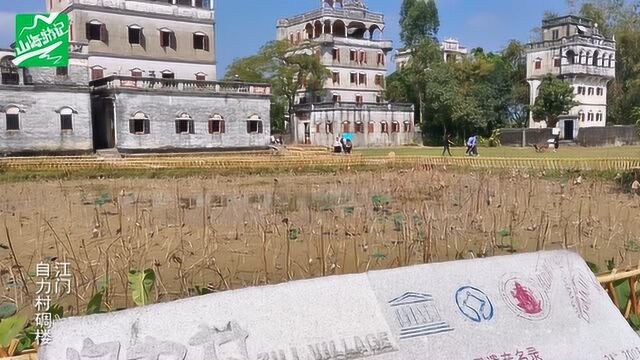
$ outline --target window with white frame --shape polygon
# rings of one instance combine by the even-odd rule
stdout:
[[[71,108],[65,107],[60,110],[59,114],[60,118],[61,130],[64,131],[72,131],[73,129],[73,111]]]
[[[6,130],[11,131],[15,131],[20,130],[20,110],[18,107],[12,106],[7,108],[5,112],[6,124]]]

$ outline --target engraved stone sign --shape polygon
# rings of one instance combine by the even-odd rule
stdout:
[[[628,325],[582,259],[573,252],[548,252],[416,266],[361,274],[332,277],[219,293],[112,313],[65,319],[54,323],[51,333],[53,341],[40,349],[39,360],[279,360],[422,359],[500,359],[557,360],[636,359],[640,348],[640,339]]]

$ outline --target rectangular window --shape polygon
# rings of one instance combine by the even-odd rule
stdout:
[[[374,133],[374,124],[373,122],[369,122],[368,125],[368,133]]]
[[[9,85],[19,85],[19,74],[16,72],[3,72],[1,76],[2,84]]]
[[[361,105],[363,102],[363,97],[360,95],[356,95],[355,100],[356,103]]]
[[[150,132],[150,123],[149,119],[130,119],[129,122],[130,133],[133,134],[140,135],[145,134],[149,134]]]
[[[361,51],[360,54],[360,64],[366,64],[367,62],[367,53],[363,51]]]
[[[357,52],[354,50],[350,50],[350,61],[353,62],[357,62]]]
[[[366,74],[360,72],[358,81],[360,85],[367,85],[367,78]]]
[[[142,71],[140,70],[131,70],[131,76],[134,77],[142,77]]]
[[[339,49],[335,48],[332,51],[332,55],[333,61],[338,62],[340,62],[340,53]]]
[[[194,49],[199,50],[209,51],[209,43],[208,36],[207,36],[203,34],[194,34],[193,37],[193,45]]]
[[[350,83],[353,84],[357,84],[357,74],[355,73],[351,73],[350,76]]]
[[[341,96],[339,95],[333,95],[332,99],[334,103],[340,102],[341,100]]]
[[[332,75],[332,80],[334,85],[339,85],[340,83],[340,73],[338,72],[333,72]]]
[[[384,86],[384,79],[383,75],[376,75],[375,78],[375,85],[380,86]]]
[[[322,133],[321,132],[321,124],[317,123],[319,124],[316,124],[316,131],[314,131],[318,134]]]
[[[105,26],[102,24],[97,24],[87,23],[86,26],[86,36],[88,41],[94,40],[101,41],[104,39],[102,37],[103,33],[103,29],[101,29]]]
[[[400,131],[400,126],[398,122],[392,122],[391,131],[393,133],[399,133]]]
[[[104,70],[101,68],[93,68],[91,71],[91,79],[94,80],[100,79],[104,77]]]
[[[388,124],[386,122],[382,122],[381,125],[381,133],[388,133]]]
[[[593,87],[589,87],[588,90],[588,94],[589,96],[594,95],[594,89]]]
[[[72,115],[70,114],[62,114],[60,115],[61,125],[61,130],[73,130],[72,119]]]
[[[252,120],[251,120],[247,122],[247,133],[252,134],[259,133],[263,133],[263,125],[262,121]]]
[[[560,67],[561,65],[561,59],[559,58],[555,58],[554,61],[554,67]]]
[[[377,64],[380,66],[384,66],[385,64],[385,55],[383,53],[379,53],[377,57]]]
[[[327,134],[333,134],[333,123],[326,123],[326,125],[325,129]]]
[[[349,133],[350,131],[350,126],[349,122],[343,122],[342,131],[344,133]]]
[[[383,97],[379,95],[377,95],[376,98],[376,103],[380,104],[381,103],[383,102]]]
[[[225,125],[224,120],[209,120],[209,134],[219,133],[220,134],[225,133]]]
[[[175,121],[176,131],[177,134],[184,134],[186,133],[190,134],[194,134],[195,132],[194,125],[194,121],[192,120],[188,120],[180,119]]]
[[[198,74],[196,76],[196,81],[206,81],[206,75]]]
[[[553,30],[552,33],[552,40],[555,40],[559,39],[559,30]]]
[[[411,124],[407,122],[406,122],[402,125],[404,125],[404,132],[411,132]]]
[[[355,125],[355,133],[364,133],[364,124],[360,122],[356,122]]]
[[[56,67],[56,76],[68,76],[68,67]]]
[[[6,130],[20,130],[19,121],[19,114],[6,114]]]
[[[138,28],[129,27],[128,33],[129,35],[129,43],[132,44],[142,45],[142,29]]]
[[[170,48],[176,51],[177,47],[177,42],[176,37],[174,32],[170,31],[160,31],[160,46],[166,48]]]
[[[536,60],[535,63],[535,69],[537,70],[541,69],[542,62],[540,61],[542,60]]]

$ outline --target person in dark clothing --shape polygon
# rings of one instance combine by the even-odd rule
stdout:
[[[558,152],[557,151],[559,148],[559,135],[556,135],[554,139],[554,152]]]
[[[450,148],[454,143],[453,142],[451,139],[451,135],[450,134],[446,134],[444,137],[444,147],[443,151],[442,156],[445,156],[445,153],[448,153],[450,157],[452,154]]]
[[[346,140],[345,147],[345,151],[347,154],[351,154],[353,145],[352,144],[351,140]]]

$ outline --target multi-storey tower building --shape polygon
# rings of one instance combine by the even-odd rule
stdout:
[[[71,41],[87,42],[89,50],[89,64],[92,80],[110,75],[206,80],[216,80],[216,68],[214,38],[214,11],[210,0],[47,0],[47,9],[51,12],[67,12],[70,18],[70,33]]]
[[[444,61],[449,62],[455,62],[463,60],[468,54],[468,48],[461,46],[458,40],[451,38],[446,38],[440,45],[443,55]],[[411,58],[412,54],[412,49],[405,49],[403,50],[397,50],[395,55],[395,59],[396,69],[400,70],[405,67]]]
[[[574,139],[580,128],[589,127],[601,127],[606,125],[607,115],[607,84],[615,78],[616,48],[615,39],[607,39],[600,32],[597,25],[590,20],[575,16],[567,16],[544,20],[542,27],[542,41],[531,43],[527,51],[527,78],[530,85],[530,101],[533,106],[539,93],[539,88],[543,77],[550,73],[570,83],[576,95],[575,99],[578,104],[567,115],[562,117],[558,124],[561,138],[568,140]],[[530,120],[530,128],[543,128],[547,126],[546,121],[536,122],[531,115]]]
[[[388,55],[393,46],[391,41],[382,39],[385,26],[384,15],[369,10],[361,0],[324,0],[321,7],[297,16],[280,19],[277,24],[277,39],[297,45],[307,41],[314,45],[314,52],[331,74],[324,85],[325,93],[318,98],[312,98],[302,90],[299,95],[293,132],[296,142],[330,145],[335,141],[335,135],[342,133],[354,133],[356,145],[364,146],[406,143],[413,139],[413,111],[410,105],[400,106],[388,104],[383,99]],[[341,129],[333,126],[334,119],[343,125]],[[375,112],[375,118],[371,119],[371,111]],[[364,122],[369,124],[366,133]],[[326,118],[322,122],[318,116]],[[392,133],[389,129],[398,130]]]

